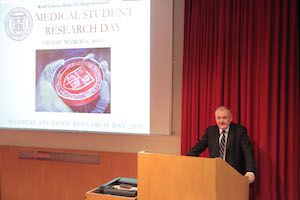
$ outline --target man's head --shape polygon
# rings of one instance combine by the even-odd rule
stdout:
[[[232,120],[232,116],[231,112],[228,108],[224,106],[221,106],[217,108],[215,112],[215,116],[216,122],[217,124],[220,129],[224,130],[229,127],[230,124]]]

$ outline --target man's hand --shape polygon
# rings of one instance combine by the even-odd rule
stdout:
[[[247,173],[243,176],[248,180],[246,181],[250,184],[254,182],[255,180],[255,176],[253,172],[245,172]]]

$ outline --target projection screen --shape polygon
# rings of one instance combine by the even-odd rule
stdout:
[[[161,134],[169,134],[171,125],[172,67],[172,1],[146,0],[45,0],[0,0],[0,15],[1,19],[0,40],[1,47],[0,62],[1,77],[0,82],[1,101],[0,108],[0,127],[6,129],[24,129],[93,132],[100,133]]]

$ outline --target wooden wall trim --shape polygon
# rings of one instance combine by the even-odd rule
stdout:
[[[83,200],[86,192],[117,177],[129,177],[136,178],[137,174],[137,153],[121,153],[89,151],[56,149],[19,147],[0,146],[0,184],[1,200],[22,200],[26,199],[37,200],[41,199],[46,200],[60,199],[61,200]],[[19,156],[20,152],[39,152],[58,152],[74,154],[95,155],[99,155],[101,161],[97,164],[70,162],[40,159],[20,159]]]

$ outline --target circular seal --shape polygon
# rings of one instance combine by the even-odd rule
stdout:
[[[59,66],[54,74],[53,81],[54,87],[57,93],[63,101],[75,111],[82,112],[90,112],[96,104],[100,96],[100,88],[103,80],[104,74],[102,67],[100,63],[93,59],[88,59],[80,57],[75,57],[67,60]]]
[[[8,36],[12,39],[18,41],[24,40],[30,33],[32,29],[33,22],[31,14],[26,9],[19,7],[12,9],[7,15],[5,21],[5,29]]]

